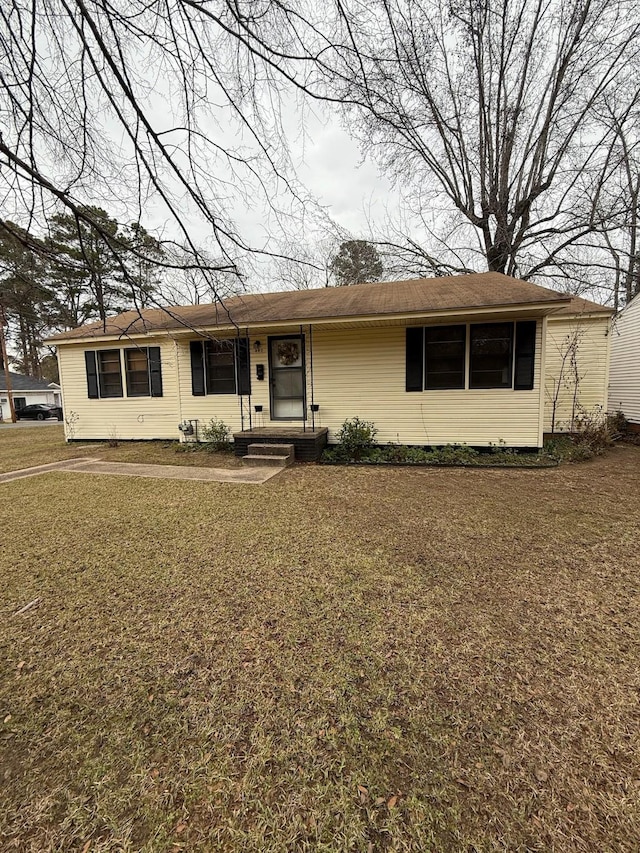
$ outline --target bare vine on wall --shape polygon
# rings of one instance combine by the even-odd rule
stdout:
[[[560,357],[560,368],[551,382],[551,390],[547,389],[547,395],[550,399],[551,407],[551,432],[555,433],[559,423],[558,416],[561,404],[569,397],[571,403],[571,416],[567,426],[570,432],[574,430],[578,413],[580,409],[580,385],[586,374],[580,372],[579,357],[580,347],[586,330],[577,322],[557,346]]]

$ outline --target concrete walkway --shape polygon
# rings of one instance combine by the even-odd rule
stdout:
[[[262,467],[257,468],[248,467],[223,469],[181,466],[112,462],[103,462],[85,457],[66,460],[0,474],[0,484],[55,471],[79,473],[117,475],[208,482],[248,483],[259,484],[265,482],[281,472],[282,468]]]

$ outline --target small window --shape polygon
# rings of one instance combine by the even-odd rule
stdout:
[[[233,340],[221,340],[219,341],[207,341],[205,345],[206,373],[206,389],[208,394],[236,394],[236,380],[234,350]]]
[[[131,349],[125,349],[125,361],[127,392],[127,396],[131,397],[144,396],[150,396],[150,382],[147,347]]]
[[[120,351],[116,349],[114,350],[101,350],[97,351],[99,390],[100,397],[107,398],[122,397],[123,393],[121,369]]]
[[[470,335],[470,366],[469,387],[473,389],[492,388],[512,388],[513,332],[513,323],[471,324]]]
[[[19,411],[26,407],[26,398],[22,397],[14,397],[14,410]]]
[[[427,390],[438,389],[464,389],[465,383],[466,326],[462,325],[451,326],[431,327],[425,328],[425,386]]]

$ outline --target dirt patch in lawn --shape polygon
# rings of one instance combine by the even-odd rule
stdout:
[[[240,486],[53,474],[6,485],[2,563],[0,706],[0,848],[23,851],[452,851],[636,851],[640,846],[639,674],[640,602],[637,512],[640,490],[640,448],[625,447],[593,462],[547,471],[470,471],[301,467],[290,470],[254,491]],[[38,596],[40,603],[17,617],[14,612]]]

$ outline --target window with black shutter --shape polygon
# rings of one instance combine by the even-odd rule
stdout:
[[[205,341],[205,358],[206,390],[208,394],[236,394],[236,386],[235,348],[233,340]]]
[[[136,397],[147,396],[158,397],[162,396],[162,381],[160,347],[137,347],[124,350],[127,397]]]
[[[112,350],[100,350],[96,352],[98,371],[99,394],[101,398],[110,398],[123,397],[123,391],[120,350],[116,349]]]
[[[190,342],[192,382],[192,392],[194,396],[232,394],[251,395],[249,342],[247,338],[217,340],[195,341]]]
[[[127,397],[150,396],[150,382],[147,347],[125,349],[125,369],[126,373]]]
[[[508,388],[516,390],[530,390],[534,388],[535,362],[536,321],[526,321],[419,327],[406,328],[406,391],[450,389],[479,389]]]

